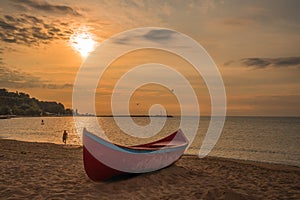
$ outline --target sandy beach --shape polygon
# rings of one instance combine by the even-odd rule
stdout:
[[[33,143],[2,139],[0,142],[1,149],[0,156],[1,173],[0,182],[0,199],[300,199],[300,168],[291,166],[243,161],[209,157],[201,159],[195,156],[183,156],[177,163],[170,167],[156,172],[100,183],[93,182],[86,175],[83,167],[82,158],[82,147],[69,145],[61,145],[46,143]]]

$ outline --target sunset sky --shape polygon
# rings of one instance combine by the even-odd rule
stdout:
[[[217,65],[223,78],[227,96],[227,115],[288,116],[300,116],[300,0],[268,0],[264,1],[248,0],[241,1],[235,0],[212,1],[207,0],[191,1],[176,0],[164,1],[140,1],[136,0],[112,1],[90,0],[83,1],[73,0],[0,0],[0,88],[6,88],[11,91],[20,91],[25,92],[41,100],[56,101],[63,103],[67,107],[72,107],[72,90],[77,72],[90,51],[100,45],[105,40],[116,34],[129,29],[144,27],[162,27],[172,29],[183,33],[194,39],[205,48]],[[143,63],[156,62],[171,66],[181,72],[190,82],[195,91],[200,102],[201,114],[210,115],[210,100],[205,84],[189,63],[175,55],[163,51],[145,50],[130,53],[116,60],[105,73],[104,77],[100,80],[96,100],[97,111],[103,114],[109,114],[110,98],[113,86],[124,73],[133,67]],[[135,114],[144,114],[152,103],[162,103],[170,114],[179,114],[178,103],[172,92],[163,87],[155,85],[149,85],[141,88],[133,95],[130,110]],[[156,35],[151,35],[151,39],[159,42],[161,38]],[[176,45],[176,40],[172,40],[171,36],[166,35],[166,39]]]

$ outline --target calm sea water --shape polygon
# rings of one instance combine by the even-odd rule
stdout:
[[[214,148],[209,155],[213,156],[256,161],[286,164],[291,165],[300,166],[300,118],[294,117],[227,117],[222,134]],[[0,138],[13,139],[25,141],[44,142],[56,143],[61,144],[63,130],[67,130],[69,133],[68,143],[80,145],[81,141],[80,136],[84,127],[93,132],[94,128],[90,123],[92,118],[88,117],[80,117],[81,124],[79,126],[77,131],[73,117],[42,117],[44,118],[17,118],[0,120]],[[180,118],[168,118],[164,128],[155,136],[145,139],[136,138],[123,133],[115,124],[113,118],[98,118],[99,123],[104,130],[107,137],[112,141],[121,144],[129,145],[141,143],[157,139],[174,131],[179,127]],[[186,154],[198,154],[198,152],[207,129],[210,119],[209,117],[202,117],[199,126],[197,134]],[[146,125],[150,122],[148,118],[135,118],[134,121],[140,125]],[[192,124],[196,123],[196,119],[191,117],[188,122]],[[43,119],[45,123],[41,126],[41,119]]]

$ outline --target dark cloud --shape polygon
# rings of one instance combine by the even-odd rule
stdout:
[[[14,18],[11,16],[7,15],[3,16],[9,21],[14,21]]]
[[[57,89],[72,88],[73,86],[73,84],[64,84],[60,85],[56,84],[43,84],[43,88],[52,89]]]
[[[234,60],[229,60],[231,61],[228,61],[224,63],[224,66],[228,66],[235,62]]]
[[[244,65],[251,67],[264,68],[268,66],[269,65],[271,65],[271,61],[270,63],[269,59],[261,58],[245,58],[241,60]]]
[[[112,41],[117,44],[124,45],[128,45],[132,39],[131,37],[127,36],[126,37],[114,39]]]
[[[281,67],[279,66],[300,66],[300,57],[289,57],[287,58],[282,58],[272,59],[273,63],[273,65]]]
[[[244,58],[238,61],[239,62],[240,62],[247,67],[251,67],[255,69],[261,69],[269,67],[277,68],[288,67],[296,67],[300,68],[300,57],[280,57],[278,58]],[[223,64],[226,66],[226,65],[230,65],[233,63],[237,63],[234,61],[229,61]]]
[[[81,16],[81,14],[73,8],[69,6],[61,5],[51,4],[46,1],[32,0],[14,0],[15,3],[16,1],[16,7],[20,9],[24,10],[24,7],[29,7],[37,10],[46,12],[54,14],[67,14],[75,16]]]
[[[28,20],[36,24],[43,24],[44,23],[42,19],[39,19],[36,17],[24,14],[21,15],[23,16]],[[25,19],[20,19],[23,20]]]
[[[0,23],[0,28],[4,29],[5,30],[10,30],[14,31],[16,28],[16,27],[10,24],[5,22],[6,21],[1,20]]]
[[[29,46],[38,46],[41,44],[47,44],[54,40],[59,39],[64,40],[68,40],[71,34],[73,34],[73,30],[71,30],[66,22],[57,19],[52,21],[51,18],[33,16],[32,14],[26,14],[12,15],[6,14],[8,15],[0,16],[0,42],[9,43],[21,44]],[[29,0],[12,0],[20,7],[28,7],[57,14],[62,14],[66,15],[71,14],[77,16],[81,16],[78,12],[72,8],[68,6],[58,5],[51,4],[45,1]],[[32,8],[30,11],[32,12]]]
[[[65,40],[68,39],[73,32],[70,28],[60,25],[64,22],[57,21],[53,22],[46,22],[41,18],[36,17],[31,15],[21,14],[22,15],[15,16],[9,15],[5,15],[4,18],[0,18],[0,41],[8,43],[12,43],[23,44],[29,46],[37,46],[42,43],[46,44],[53,40],[57,39],[61,39]]]
[[[40,78],[27,73],[25,73],[19,70],[16,70],[10,69],[2,65],[0,65],[0,83],[1,87],[14,88],[35,88],[56,89],[71,88],[74,86],[71,84],[53,84],[48,81],[43,80]]]
[[[143,37],[149,40],[156,41],[166,41],[172,39],[172,36],[177,33],[171,30],[163,29],[158,29],[156,30],[152,30],[145,34]]]
[[[174,34],[178,34],[174,31],[165,29],[154,29],[156,30],[151,30],[146,33],[142,33],[139,35],[132,35],[128,34],[124,36],[121,38],[115,39],[113,40],[114,42],[115,43],[123,45],[129,45],[132,41],[137,40],[149,40],[153,42],[160,42],[158,43],[165,42],[169,42],[174,38],[172,38]]]
[[[14,38],[3,38],[3,41],[9,43],[16,43],[17,40]]]

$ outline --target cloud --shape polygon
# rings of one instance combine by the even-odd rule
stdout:
[[[300,57],[289,57],[287,58],[282,58],[272,59],[273,63],[273,65],[280,67],[281,66],[300,66]]]
[[[15,30],[16,28],[16,27],[12,25],[7,23],[4,21],[0,21],[0,27],[7,30]]]
[[[4,50],[5,49],[0,47],[0,66],[4,64],[3,59],[1,56],[2,56]]]
[[[230,60],[226,62],[225,61],[224,66],[228,66],[234,63],[236,61],[232,60]]]
[[[131,43],[129,42],[131,42],[133,38],[129,36],[125,36],[125,37],[114,39],[112,39],[113,42],[117,44],[123,45],[127,45]]]
[[[245,58],[240,61],[245,65],[249,67],[264,68],[268,66],[269,65],[271,65],[271,61],[270,63],[269,59],[261,58]]]
[[[261,69],[269,67],[277,68],[290,67],[296,67],[300,68],[300,57],[280,57],[278,58],[244,58],[239,60],[238,62],[241,63],[247,67],[251,67],[255,69]],[[225,66],[233,64],[231,63],[236,63],[236,61],[229,61],[224,64]]]
[[[52,22],[46,22],[41,18],[36,17],[30,15],[22,14],[17,16],[7,15],[0,19],[0,40],[7,43],[11,43],[22,44],[29,46],[37,46],[42,43],[46,44],[53,40],[57,39],[61,39],[65,40],[68,39],[73,32],[68,26],[64,25],[63,22],[58,21]]]
[[[274,67],[278,68],[283,67],[300,67],[300,57],[282,57],[278,58],[245,58],[241,60],[242,63],[249,67],[252,67],[260,69],[263,68],[270,67]]]
[[[163,29],[158,29],[156,30],[152,30],[145,34],[143,37],[149,40],[156,41],[164,41],[172,39],[172,36],[177,33],[171,30]]]
[[[23,10],[25,6],[26,7],[32,8],[37,10],[46,12],[54,14],[67,14],[75,16],[81,16],[81,14],[73,8],[69,6],[61,5],[51,4],[46,1],[32,0],[13,0],[17,3],[16,7]]]
[[[62,84],[53,84],[46,80],[43,80],[40,78],[27,73],[22,72],[24,71],[10,69],[2,65],[0,65],[0,83],[1,87],[14,88],[38,88],[53,89],[57,89],[72,88],[73,86],[74,85],[68,83]]]
[[[114,39],[113,42],[119,44],[124,45],[128,45],[135,42],[139,42],[148,41],[160,43],[163,42],[169,42],[173,39],[173,35],[177,34],[177,32],[171,30],[165,29],[154,29],[146,32],[143,30],[142,29],[140,33],[135,32],[134,34],[130,34],[126,33],[125,34],[122,38]]]

